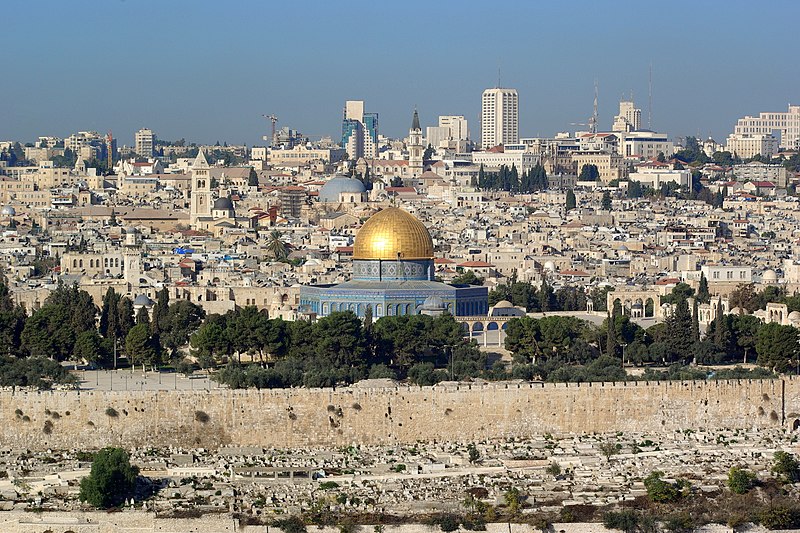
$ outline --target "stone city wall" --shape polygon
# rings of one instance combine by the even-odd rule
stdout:
[[[11,533],[186,533],[269,533],[281,530],[264,525],[242,525],[228,514],[208,515],[195,519],[179,519],[159,518],[150,513],[138,511],[127,511],[116,513],[95,512],[37,513],[14,511],[0,513],[0,531]],[[599,523],[555,523],[552,530],[567,533],[603,533],[617,530],[607,530]],[[541,530],[527,524],[487,523],[486,533],[537,533]],[[381,527],[384,533],[434,533],[440,529],[420,524],[390,525]],[[729,533],[731,528],[712,524],[703,528],[704,533]],[[340,533],[337,527],[308,527],[309,531],[320,533]],[[373,533],[375,526],[365,525],[355,530],[364,533]],[[765,532],[765,528],[753,527],[750,531],[754,533]]]
[[[757,380],[559,384],[521,383],[454,384],[431,387],[404,386],[381,388],[354,387],[333,389],[311,389],[126,392],[96,391],[0,392],[0,446],[33,449],[93,449],[111,445],[129,447],[170,446],[215,448],[224,445],[276,447],[329,446],[369,444],[413,443],[420,440],[465,442],[528,436],[546,433],[658,432],[691,429],[795,427],[800,416],[800,378],[785,378],[773,380]]]

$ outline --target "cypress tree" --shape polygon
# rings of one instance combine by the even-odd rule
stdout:
[[[616,312],[613,310],[608,313],[607,322],[607,328],[606,351],[609,356],[615,357],[617,352],[616,327]]]

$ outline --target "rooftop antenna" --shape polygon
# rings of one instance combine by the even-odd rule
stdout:
[[[598,115],[598,83],[595,78],[594,87],[594,91],[593,112],[592,116],[589,121],[590,133],[597,133]]]
[[[497,84],[497,88],[501,88],[502,87],[501,82],[501,68],[499,64],[498,67],[498,73]]]
[[[648,129],[652,131],[652,63],[651,61],[649,68],[648,94]]]

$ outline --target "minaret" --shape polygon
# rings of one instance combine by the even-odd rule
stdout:
[[[211,216],[211,197],[212,199],[211,187],[210,166],[207,161],[202,150],[200,150],[196,158],[192,167],[192,178],[190,212],[190,224],[193,229],[198,229],[196,226],[198,218]]]
[[[423,162],[424,148],[422,144],[422,132],[416,107],[413,116],[412,125],[409,131],[409,141],[408,145],[409,159],[409,168],[412,177],[416,177],[422,174],[423,170]]]

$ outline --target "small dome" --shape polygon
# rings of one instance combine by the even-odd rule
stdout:
[[[494,307],[495,309],[502,308],[509,308],[514,307],[512,303],[506,300],[502,300],[498,302],[497,302]]]
[[[777,275],[775,271],[771,269],[768,269],[763,273],[762,278],[763,281],[777,281]]]
[[[134,299],[133,306],[144,306],[148,307],[152,306],[154,302],[145,294],[140,294]]]
[[[555,265],[553,261],[546,261],[544,265],[544,269],[551,272],[555,271]]]
[[[16,212],[13,206],[4,206],[0,211],[0,215],[8,217],[17,215],[16,214]]]
[[[793,311],[788,315],[788,319],[793,322],[798,321],[800,321],[800,312],[796,311]]]
[[[423,304],[423,309],[444,309],[445,305],[441,297],[433,295],[426,298]]]
[[[319,202],[338,202],[341,193],[363,194],[366,190],[363,183],[357,179],[341,175],[337,175],[326,182],[319,191]]]
[[[234,208],[233,204],[229,197],[222,197],[215,200],[213,206],[213,210],[233,210]]]
[[[737,315],[739,315],[743,314],[742,309],[738,307],[734,307],[734,308],[730,310],[730,314]]]

